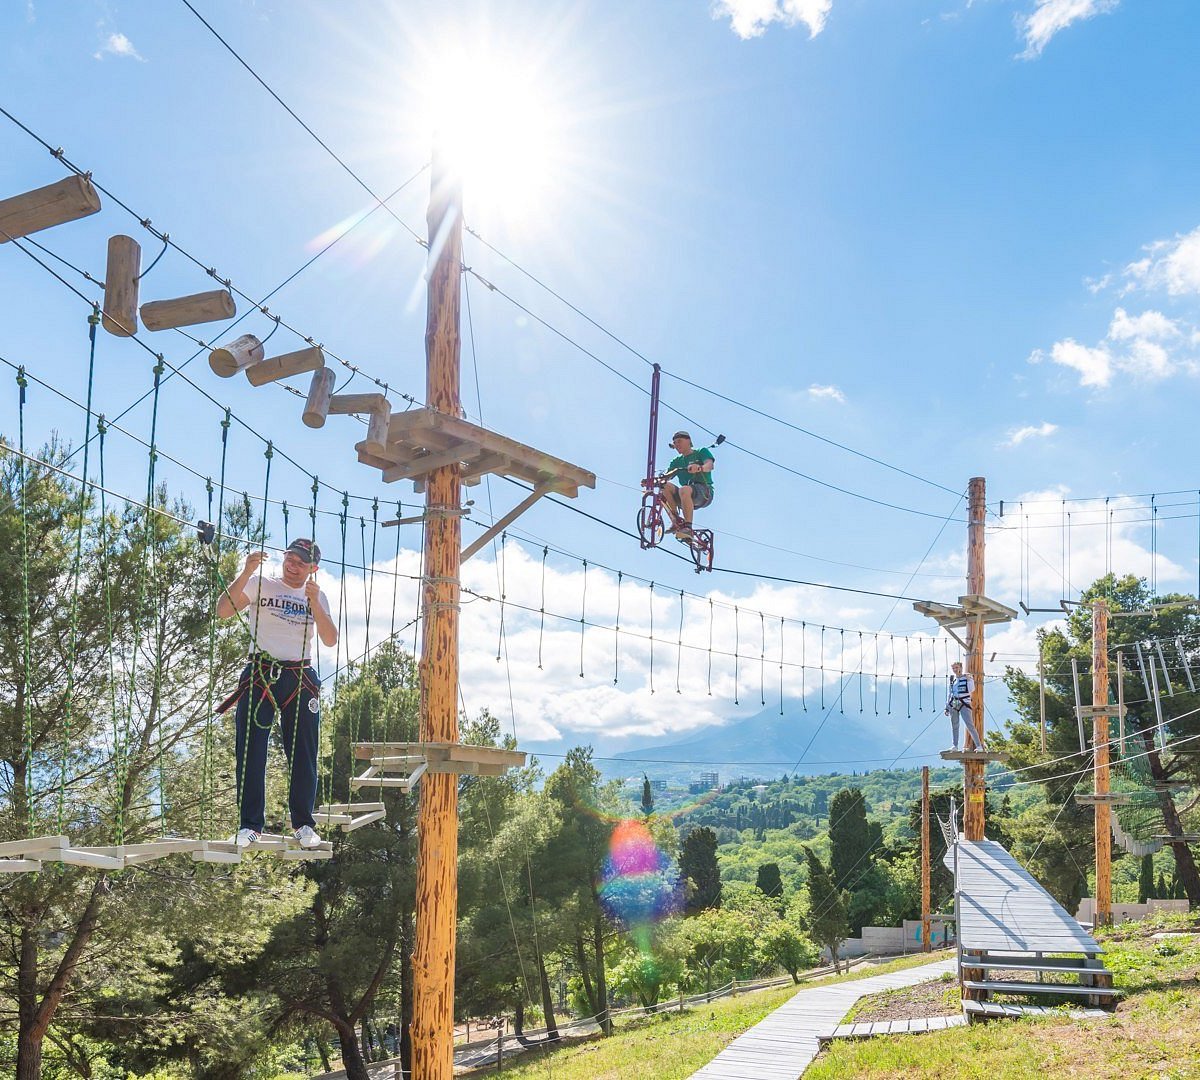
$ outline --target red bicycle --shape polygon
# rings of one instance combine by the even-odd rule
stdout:
[[[663,487],[676,475],[678,469],[653,476],[642,482],[644,490],[642,503],[637,516],[641,547],[647,549],[659,546],[666,534],[666,525],[670,512],[662,496]],[[714,555],[714,538],[711,530],[693,528],[685,532],[675,532],[676,539],[688,546],[697,573],[712,570]],[[677,529],[683,527],[681,519],[674,522]]]

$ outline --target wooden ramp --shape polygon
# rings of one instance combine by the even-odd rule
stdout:
[[[898,972],[870,977],[846,983],[816,986],[800,991],[759,1023],[735,1040],[711,1062],[693,1074],[691,1080],[797,1080],[818,1053],[820,1039],[833,1035],[848,1010],[860,997],[925,982],[955,971],[956,960],[949,959]]]
[[[1081,953],[1095,955],[1103,952],[1095,939],[996,841],[958,842],[959,944],[962,949],[1014,953]],[[951,855],[945,860],[953,872]]]

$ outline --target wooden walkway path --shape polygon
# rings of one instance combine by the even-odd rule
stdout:
[[[1094,955],[1102,952],[1097,942],[1015,859],[1002,845],[993,841],[960,841],[958,845],[960,908],[958,923],[959,942],[963,949],[1012,953],[1084,953]]]
[[[692,1075],[692,1080],[797,1080],[819,1051],[818,1038],[832,1035],[851,1006],[862,996],[913,985],[955,972],[956,960],[952,958],[897,972],[870,977],[846,983],[818,986],[802,990],[748,1031],[735,1040],[711,1062]]]

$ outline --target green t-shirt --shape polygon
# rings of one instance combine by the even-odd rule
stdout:
[[[682,471],[674,478],[678,483],[690,485],[699,484],[713,486],[711,473],[703,472],[692,474],[687,471],[687,466],[693,463],[703,465],[704,462],[715,460],[711,452],[706,448],[699,448],[685,455],[678,456],[671,461],[668,467],[668,471],[678,468]]]

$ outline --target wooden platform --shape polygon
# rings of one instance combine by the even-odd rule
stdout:
[[[524,766],[528,757],[525,752],[469,744],[440,742],[385,742],[381,743],[355,743],[354,748],[355,758],[361,760],[402,763],[423,760],[428,772],[479,775],[502,775],[512,768]]]
[[[800,991],[759,1023],[736,1039],[710,1063],[692,1074],[691,1080],[797,1080],[819,1052],[821,1041],[832,1036],[848,1010],[860,997],[929,981],[956,970],[956,960],[948,959],[906,970],[833,985],[817,985]]]
[[[381,469],[384,482],[411,480],[417,491],[423,490],[426,476],[434,469],[457,463],[462,467],[462,482],[467,485],[476,484],[486,475],[493,474],[520,479],[536,487],[549,485],[550,489],[569,497],[575,497],[580,487],[595,488],[595,475],[585,469],[464,420],[430,409],[415,409],[391,416],[386,444],[364,440],[356,445],[360,462]]]
[[[1133,796],[1128,793],[1111,793],[1078,793],[1074,795],[1074,801],[1081,805],[1097,805],[1101,804],[1116,805],[1129,805],[1133,800]]]
[[[966,761],[1003,762],[1007,760],[1009,755],[999,751],[979,750],[944,750],[939,753],[943,760],[961,762]]]
[[[1017,615],[1017,611],[985,596],[977,595],[959,596],[959,604],[952,605],[926,601],[914,602],[913,608],[919,613],[933,619],[943,628],[949,630],[966,627],[969,622],[979,622],[987,625],[1011,622]]]
[[[1007,953],[1082,953],[1094,956],[1102,952],[1097,942],[1016,860],[1001,844],[986,840],[977,842],[960,840],[957,846],[960,908],[958,920],[959,944],[965,950],[1001,951]]]

